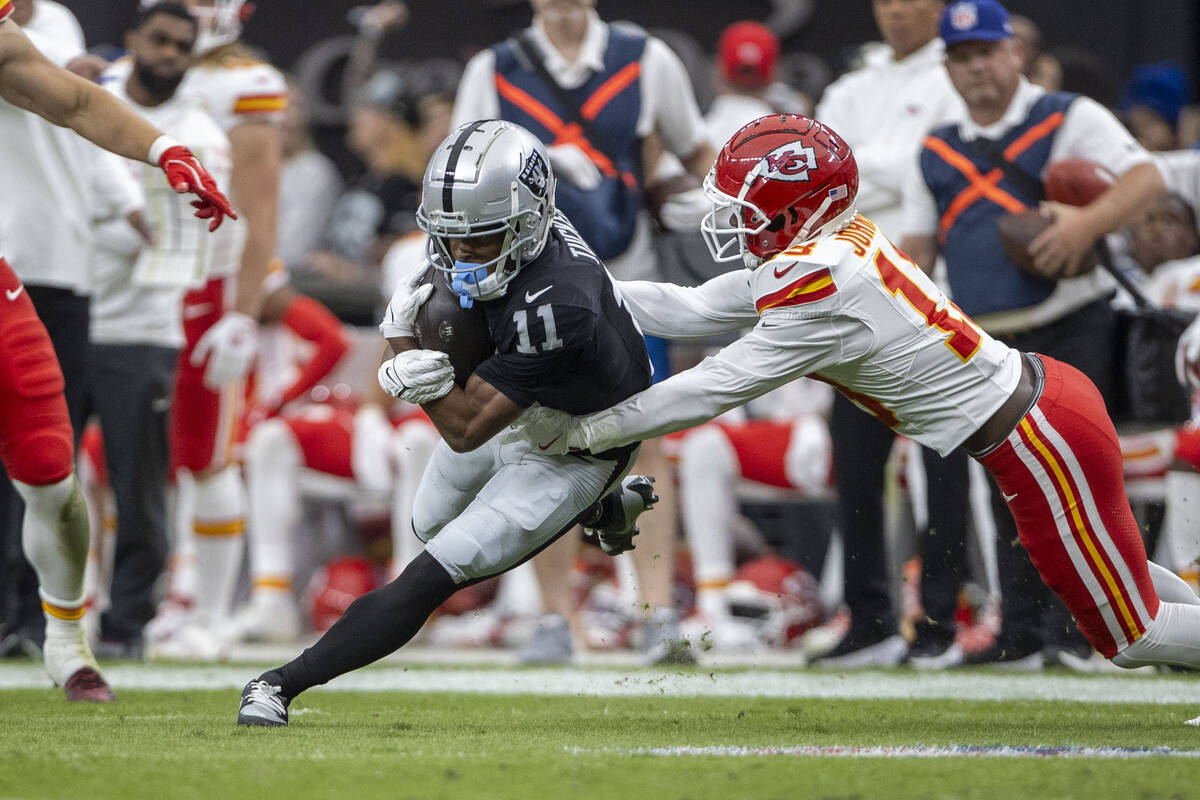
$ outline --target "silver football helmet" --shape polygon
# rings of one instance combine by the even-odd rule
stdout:
[[[418,226],[429,235],[427,252],[434,267],[443,273],[452,289],[469,305],[473,299],[490,300],[501,296],[521,268],[542,253],[554,216],[555,181],[545,146],[537,137],[519,125],[499,120],[483,120],[464,124],[449,134],[434,152],[424,176],[422,200],[417,212]],[[456,262],[448,245],[452,239],[504,234],[499,256],[480,264]]]

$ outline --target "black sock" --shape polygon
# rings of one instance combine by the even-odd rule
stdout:
[[[376,661],[393,652],[411,639],[434,611],[460,588],[442,566],[426,552],[422,552],[394,581],[356,599],[342,616],[318,641],[290,663],[264,673],[261,679],[282,687],[282,695],[289,700],[310,687],[325,683],[333,678]]]

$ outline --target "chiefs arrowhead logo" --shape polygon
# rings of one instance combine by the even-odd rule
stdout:
[[[818,167],[815,152],[811,147],[788,143],[765,155],[760,166],[760,173],[763,177],[788,181],[809,181],[809,170],[814,170]]]

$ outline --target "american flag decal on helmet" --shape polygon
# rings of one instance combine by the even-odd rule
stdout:
[[[829,189],[828,194],[830,199],[835,201],[846,198],[849,194],[848,189],[844,184],[833,188]]]

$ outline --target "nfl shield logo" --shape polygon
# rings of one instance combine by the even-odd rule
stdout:
[[[957,30],[968,30],[974,28],[978,22],[978,15],[976,7],[972,2],[960,2],[952,7],[950,11],[950,22],[952,27]]]

